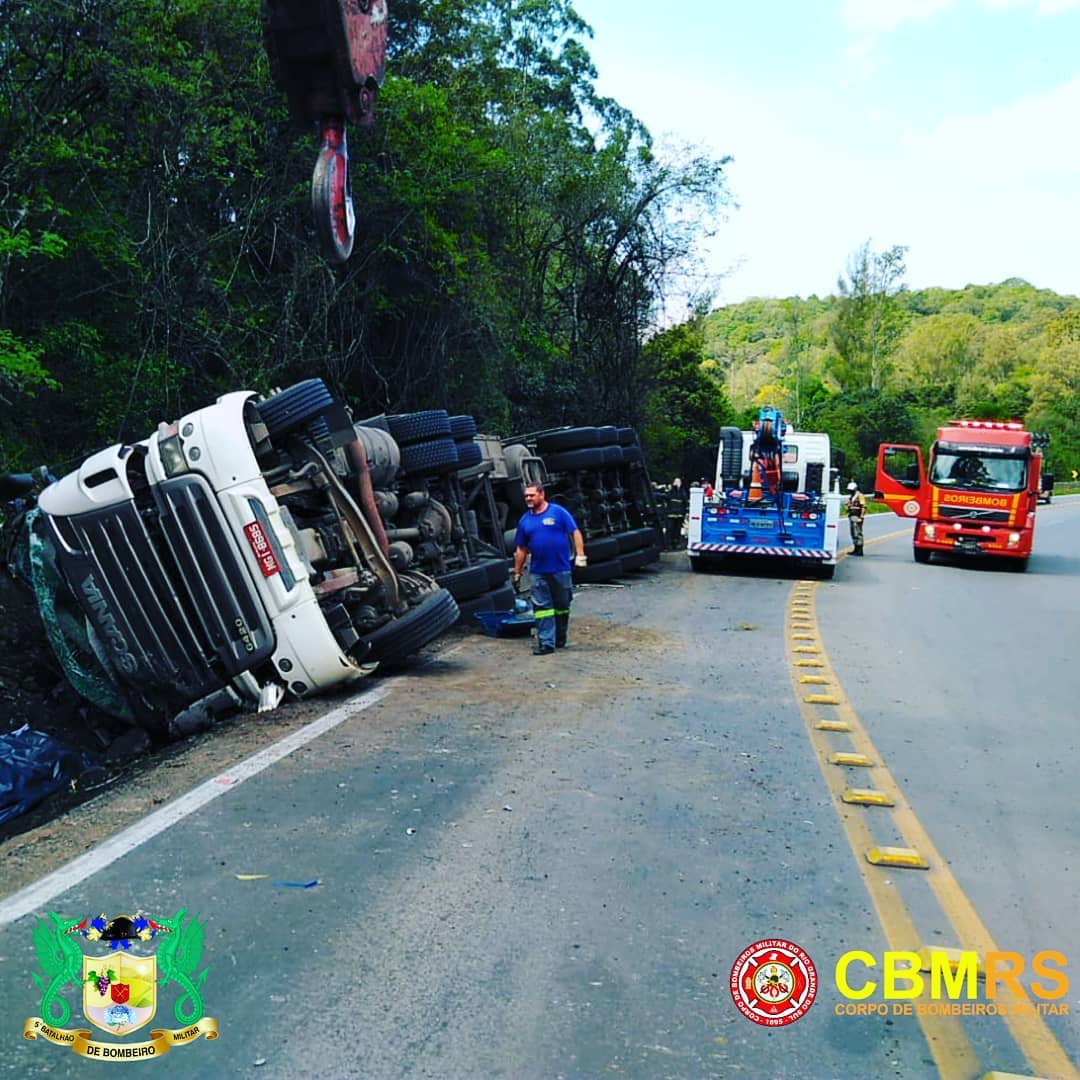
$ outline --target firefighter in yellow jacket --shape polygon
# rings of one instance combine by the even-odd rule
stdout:
[[[852,480],[848,486],[849,497],[846,506],[853,547],[852,555],[863,556],[863,526],[867,508],[866,498],[860,491],[856,482]]]

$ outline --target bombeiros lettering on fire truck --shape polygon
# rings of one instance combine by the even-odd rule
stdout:
[[[1014,569],[1025,570],[1032,550],[1036,505],[1040,490],[1042,452],[1050,438],[1027,431],[1022,423],[1012,421],[956,420],[938,428],[926,468],[921,447],[905,444],[882,444],[879,448],[874,498],[887,504],[898,516],[914,518],[913,551],[916,562],[928,563],[933,553],[1010,559]]]

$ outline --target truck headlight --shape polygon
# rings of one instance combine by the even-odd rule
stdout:
[[[1007,544],[1011,547],[1016,546],[1019,544],[1021,537],[1021,533],[1013,532],[1009,534]]]
[[[934,525],[924,525],[924,537],[928,540],[934,540],[936,535],[936,530]]]
[[[188,471],[188,466],[183,451],[177,423],[167,424],[163,422],[158,427],[158,448],[162,463],[167,476],[171,477]]]

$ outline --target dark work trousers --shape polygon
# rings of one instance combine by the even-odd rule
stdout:
[[[676,550],[682,546],[682,538],[681,533],[685,515],[681,514],[678,516],[669,516],[667,519],[667,542],[670,550]]]
[[[531,593],[534,615],[537,622],[537,636],[539,647],[562,647],[566,645],[573,592],[571,570],[557,573],[531,575]]]
[[[864,539],[863,534],[863,517],[859,515],[857,516],[849,516],[849,523],[853,547],[855,553],[862,553]]]

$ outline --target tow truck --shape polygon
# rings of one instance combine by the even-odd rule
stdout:
[[[835,573],[842,496],[839,490],[840,463],[833,468],[829,435],[794,431],[777,408],[769,406],[761,408],[750,432],[727,426],[721,432],[714,486],[691,486],[687,551],[691,571],[701,571],[731,555],[759,557],[765,559],[798,559],[813,565],[821,577],[829,580]]]

